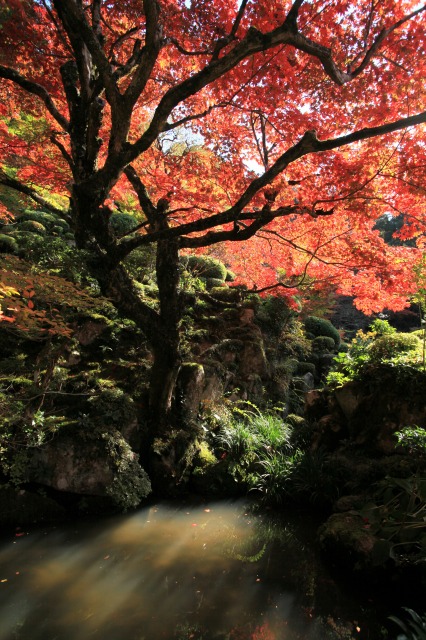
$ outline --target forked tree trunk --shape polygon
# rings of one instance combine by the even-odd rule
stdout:
[[[79,203],[84,202],[85,211],[79,211],[75,219],[91,222],[91,230],[97,241],[91,245],[84,233],[76,236],[84,240],[79,244],[91,249],[93,258],[89,268],[100,285],[103,294],[109,298],[120,312],[135,322],[144,333],[153,350],[154,361],[150,375],[149,402],[146,425],[147,431],[142,454],[154,487],[169,491],[174,485],[178,484],[186,464],[188,450],[194,447],[194,434],[183,424],[177,424],[174,408],[174,394],[181,361],[179,325],[181,318],[181,303],[179,291],[179,243],[177,239],[160,240],[157,244],[156,273],[159,296],[159,311],[152,309],[142,300],[133,280],[122,265],[114,263],[114,237],[108,223],[108,212],[80,198]],[[167,219],[159,213],[155,223],[156,228],[167,228]]]

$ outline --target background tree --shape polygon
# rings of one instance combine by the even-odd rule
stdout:
[[[407,235],[415,239],[424,233],[425,111],[424,98],[425,8],[412,1],[303,2],[242,0],[238,7],[221,0],[129,0],[121,3],[98,0],[13,0],[1,10],[3,45],[1,55],[1,182],[6,192],[17,191],[70,222],[77,246],[87,250],[89,268],[106,296],[144,331],[154,351],[150,399],[152,433],[161,434],[169,428],[171,401],[180,361],[179,334],[182,300],[179,290],[179,251],[209,251],[227,261],[241,280],[264,291],[276,285],[278,268],[284,293],[308,277],[319,284],[335,283],[340,293],[354,295],[363,311],[402,307],[414,286],[411,268],[416,259],[416,248],[386,245],[373,225],[383,213],[403,215]],[[137,248],[156,245],[156,274],[159,293],[159,311],[144,303],[122,261]],[[110,223],[112,213],[132,202],[132,190],[143,217],[138,229],[119,235]]]

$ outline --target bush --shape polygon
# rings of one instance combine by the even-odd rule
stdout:
[[[305,327],[307,332],[311,334],[315,337],[322,336],[327,336],[333,339],[336,347],[338,347],[341,340],[340,335],[337,330],[330,321],[325,319],[314,316],[308,316],[305,320]]]
[[[411,455],[415,455],[423,457],[426,457],[426,429],[416,426],[407,426],[394,434],[398,440],[398,445],[407,451]]]
[[[389,324],[388,320],[376,319],[369,325],[369,330],[374,333],[378,336],[391,334],[395,334],[397,330]]]
[[[374,341],[369,350],[371,362],[376,363],[385,361],[410,355],[420,351],[422,344],[418,337],[410,333],[390,333],[381,336]]]
[[[18,226],[19,230],[28,231],[40,235],[46,235],[47,231],[45,226],[41,223],[34,220],[24,220],[23,222],[19,222]]]
[[[335,341],[332,337],[324,336],[318,336],[313,339],[312,343],[313,349],[317,352],[324,352],[326,353],[334,351],[336,346]]]
[[[182,259],[182,264],[185,269],[191,272],[198,277],[203,278],[214,278],[220,280],[221,282],[225,281],[227,274],[227,270],[224,264],[219,260],[208,256],[196,255],[190,255],[192,256],[187,256]]]
[[[301,376],[305,375],[306,373],[310,373],[315,376],[316,372],[316,367],[314,363],[308,362],[299,362],[297,367],[296,374],[296,375]]]
[[[237,277],[235,273],[228,269],[226,273],[226,279],[225,277],[226,282],[233,282],[236,278]]]
[[[287,326],[294,313],[289,307],[286,300],[282,297],[268,296],[267,298],[263,299],[256,313],[256,322],[265,332],[275,337],[279,337]]]
[[[0,253],[16,253],[18,250],[18,244],[14,238],[4,234],[0,234]]]
[[[145,247],[140,247],[131,252],[125,259],[124,263],[129,272],[135,279],[146,283],[150,279],[155,280],[155,248],[152,244]]]
[[[36,210],[28,210],[21,214],[16,221],[20,224],[27,221],[32,221],[37,222],[41,224],[46,228],[56,225],[61,223],[59,218],[53,214],[42,211]],[[64,221],[64,224],[68,225]]]
[[[118,236],[124,235],[129,232],[136,227],[139,223],[138,219],[134,216],[130,214],[124,213],[113,213],[110,219],[110,223],[113,229]]]
[[[206,278],[205,280],[206,288],[209,290],[219,287],[226,287],[225,282],[222,280],[218,278]]]
[[[79,282],[86,281],[90,279],[84,260],[85,252],[69,245],[63,236],[42,236],[32,233],[19,233],[15,232],[14,236],[17,240],[19,246],[18,253],[19,257],[23,258],[37,264],[38,266],[51,271],[74,282]],[[25,224],[37,224],[39,223],[29,221]]]

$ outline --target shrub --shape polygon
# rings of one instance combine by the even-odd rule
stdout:
[[[308,362],[299,362],[297,368],[296,373],[298,376],[302,376],[306,374],[306,373],[310,373],[313,375],[317,374],[316,373],[316,367],[314,363]]]
[[[150,245],[145,247],[140,247],[131,252],[125,259],[124,263],[129,272],[135,279],[148,283],[149,279],[154,280],[155,276],[155,249],[153,245]]]
[[[423,542],[424,533],[426,526],[425,520],[426,508],[426,477],[417,474],[406,478],[395,478],[387,476],[375,484],[374,490],[368,502],[359,509],[359,513],[369,524],[371,533],[378,539],[373,550],[373,558],[376,565],[385,564],[390,557],[395,563],[407,564],[407,560],[416,563],[424,563],[426,559],[426,552]]]
[[[20,217],[16,221],[20,224],[26,221],[32,221],[37,222],[41,224],[46,228],[48,228],[55,225],[60,224],[60,219],[56,216],[52,214],[43,211],[35,210],[28,210],[18,216]],[[68,226],[66,222],[63,223]]]
[[[393,434],[397,437],[399,446],[405,449],[411,454],[415,455],[426,456],[426,429],[416,426],[408,426]]]
[[[256,322],[265,332],[275,337],[279,337],[287,326],[294,313],[289,307],[287,301],[281,297],[269,296],[262,300],[256,314]]]
[[[192,256],[187,256],[182,259],[182,264],[185,269],[191,272],[195,275],[202,278],[214,278],[220,280],[221,282],[225,281],[227,274],[227,270],[224,264],[219,260],[208,256],[198,255],[190,255]]]
[[[18,244],[14,238],[4,234],[0,234],[0,253],[16,253],[18,250]]]
[[[227,268],[226,276],[225,280],[228,282],[233,282],[236,278],[237,277],[235,273],[228,269]]]
[[[327,336],[333,339],[336,347],[338,347],[340,343],[340,334],[330,321],[325,319],[314,316],[308,316],[305,320],[305,327],[307,332],[311,334],[315,337],[322,336]]]
[[[422,343],[418,337],[410,333],[388,333],[377,338],[371,346],[369,350],[371,362],[376,363],[393,359],[410,354],[414,355],[416,352],[420,351]]]
[[[131,214],[123,213],[113,213],[110,219],[110,223],[116,234],[120,236],[128,233],[137,226],[139,222],[137,218]]]
[[[36,234],[41,235],[45,235],[47,232],[46,227],[42,223],[32,220],[26,220],[18,224],[19,230],[25,231],[29,231]]]
[[[318,352],[329,352],[334,351],[336,346],[335,341],[332,337],[326,336],[318,336],[313,339],[312,344],[314,350]]]
[[[76,249],[75,247],[70,246],[63,236],[42,236],[32,233],[14,233],[14,236],[17,240],[19,246],[18,253],[19,256],[28,260],[47,270],[52,270],[56,273],[74,282],[79,282],[86,281],[90,279],[84,259],[85,255],[84,251]],[[28,224],[38,224],[38,223],[28,221]]]
[[[217,287],[224,287],[226,286],[224,281],[218,278],[206,278],[205,281],[206,287],[209,291],[210,290]]]
[[[395,334],[397,330],[389,324],[388,320],[376,319],[369,326],[370,331],[374,333],[378,336],[383,335]]]

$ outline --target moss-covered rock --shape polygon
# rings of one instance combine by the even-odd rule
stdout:
[[[51,441],[40,447],[34,449],[28,463],[25,480],[50,487],[59,491],[84,495],[109,496],[117,507],[124,509],[135,507],[150,493],[151,489],[149,478],[138,462],[137,457],[119,432],[113,429],[88,433],[85,427],[76,426],[71,430],[61,430]]]

